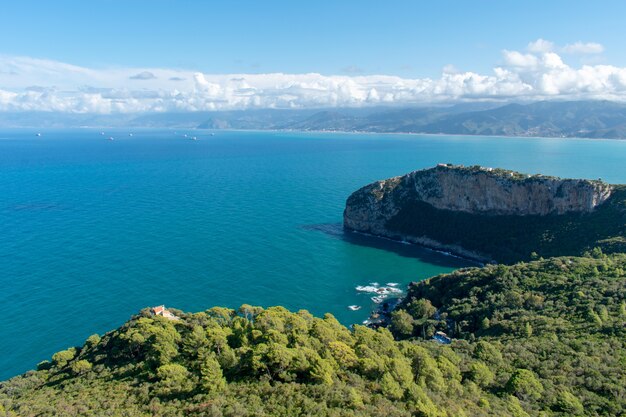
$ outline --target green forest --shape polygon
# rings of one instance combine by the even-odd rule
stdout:
[[[291,312],[281,307],[263,308],[245,305],[236,310],[217,307],[193,314],[171,309],[178,320],[153,315],[146,308],[120,328],[103,335],[93,335],[81,346],[58,352],[34,370],[0,384],[0,416],[326,416],[626,416],[626,254],[605,255],[598,248],[582,257],[561,257],[516,264],[464,269],[411,285],[406,298],[392,314],[389,327],[374,329],[358,325],[349,330],[329,314],[319,319],[306,311]],[[441,330],[451,337],[451,344],[440,344],[431,337]]]
[[[401,235],[426,236],[444,244],[456,245],[481,254],[500,263],[511,263],[531,260],[534,254],[545,257],[551,257],[565,255],[580,255],[597,247],[601,248],[605,253],[626,252],[626,186],[615,185],[610,198],[591,213],[582,213],[572,212],[563,214],[535,215],[496,215],[469,213],[461,211],[438,209],[427,203],[411,198],[403,200],[401,210],[387,222],[386,228]],[[467,167],[469,172],[477,167]]]

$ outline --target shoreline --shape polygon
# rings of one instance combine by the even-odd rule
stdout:
[[[250,129],[230,128],[216,129],[192,127],[160,127],[106,126],[78,126],[60,127],[52,126],[48,127],[36,126],[21,126],[17,127],[13,126],[0,126],[0,130],[56,130],[75,129],[80,130],[93,129],[136,130],[164,130],[168,131],[181,130],[216,132],[263,132],[286,133],[335,134],[358,135],[406,136],[413,137],[422,136],[447,137],[470,137],[502,139],[530,139],[563,140],[604,141],[626,141],[626,138],[596,138],[573,136],[537,136],[531,135],[527,136],[505,135],[482,134],[460,133],[439,133],[417,132],[387,132],[365,131],[343,130],[309,130],[287,129]]]
[[[596,138],[572,136],[526,136],[504,135],[447,133],[406,132],[387,132],[365,131],[343,130],[310,130],[288,129],[247,129],[229,128],[219,129],[199,128],[186,128],[192,130],[217,132],[221,131],[236,132],[268,132],[283,133],[287,132],[300,133],[331,134],[362,135],[414,136],[433,136],[462,137],[477,137],[507,139],[537,139],[560,140],[572,140],[597,141],[626,141],[626,138]],[[173,130],[176,128],[162,128],[169,130]],[[152,129],[161,129],[159,128],[149,128]]]
[[[454,245],[447,245],[429,238],[417,238],[407,239],[407,237],[401,239],[370,233],[360,231],[343,226],[344,231],[346,232],[358,234],[365,236],[372,237],[409,245],[414,245],[422,248],[442,255],[456,258],[476,264],[476,267],[482,267],[488,264],[496,264],[494,260],[484,256]]]

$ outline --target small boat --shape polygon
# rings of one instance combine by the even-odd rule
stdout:
[[[114,139],[111,135],[108,139],[108,140],[113,141]]]
[[[210,136],[215,136],[215,133],[211,133]]]
[[[101,133],[100,131],[100,135],[104,136],[105,134],[106,133],[102,131]]]
[[[43,135],[40,133],[36,133],[37,138],[38,137],[41,137]]]
[[[348,306],[349,309],[353,311],[357,311],[361,309],[361,306],[357,305],[352,305]]]
[[[133,133],[129,133],[128,136],[131,137],[133,136]]]
[[[197,138],[195,135],[193,138],[192,136],[192,140],[197,140]]]

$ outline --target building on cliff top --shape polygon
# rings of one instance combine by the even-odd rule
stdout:
[[[173,313],[166,309],[164,305],[159,305],[161,306],[156,306],[151,308],[150,311],[153,316],[161,316],[168,319],[173,320],[180,320],[180,318],[173,314]]]

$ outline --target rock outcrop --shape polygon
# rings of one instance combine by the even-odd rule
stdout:
[[[483,219],[487,218],[564,216],[591,213],[610,198],[614,187],[599,180],[565,179],[541,175],[527,175],[507,170],[478,167],[469,167],[440,164],[434,168],[412,172],[405,175],[372,183],[355,192],[348,198],[344,214],[344,225],[346,229],[413,242],[483,260],[489,259],[490,255],[477,253],[471,248],[463,247],[458,243],[461,239],[450,242],[442,242],[436,233],[422,233],[422,229],[432,229],[432,225],[426,228],[414,224],[424,220],[410,217],[419,217],[426,212],[431,216],[435,211],[439,220],[447,214],[459,213],[470,221],[474,215]],[[398,227],[399,222],[408,227]]]

